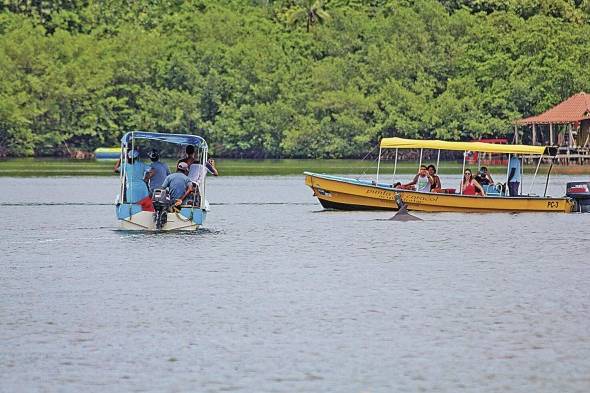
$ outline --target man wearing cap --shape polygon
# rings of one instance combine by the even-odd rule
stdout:
[[[145,180],[149,182],[149,190],[151,195],[156,188],[161,188],[163,183],[165,179],[170,173],[168,165],[159,161],[160,156],[157,150],[153,149],[148,155],[152,162],[149,167],[149,169],[145,176]]]
[[[181,205],[185,198],[193,191],[192,182],[188,176],[189,168],[185,162],[179,162],[177,166],[177,172],[167,176],[162,184],[161,188],[168,188],[171,198],[176,201],[175,206]]]

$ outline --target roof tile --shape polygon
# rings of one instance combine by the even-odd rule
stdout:
[[[590,119],[590,95],[586,93],[582,92],[572,96],[541,114],[517,120],[516,124],[537,124],[560,123],[568,123],[575,122],[587,119]]]

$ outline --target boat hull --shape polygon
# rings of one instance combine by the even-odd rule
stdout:
[[[331,208],[345,210],[396,210],[398,207],[395,201],[395,194],[386,189],[371,185],[370,182],[365,182],[355,179],[350,179],[333,176],[323,175],[306,172],[306,185],[312,188],[314,194],[325,208]]]
[[[182,208],[179,213],[167,213],[167,223],[159,230],[157,230],[155,225],[154,214],[152,211],[147,211],[141,210],[141,206],[134,204],[122,204],[117,207],[117,215],[120,225],[120,229],[125,230],[151,231],[195,231],[204,223],[207,211],[203,209],[193,209],[189,207]]]
[[[391,188],[391,185],[381,184],[375,184],[371,182],[306,172],[306,184],[311,187],[321,204],[326,208],[345,210],[366,210],[370,209],[389,210],[399,209],[395,201],[398,194],[409,210],[429,212],[572,212],[574,205],[570,198],[512,197],[490,196],[486,197],[436,193],[425,193]]]

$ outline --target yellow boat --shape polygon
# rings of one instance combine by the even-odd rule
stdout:
[[[455,194],[411,191],[404,189],[393,188],[392,184],[379,182],[379,161],[376,181],[350,178],[306,172],[306,183],[312,190],[324,208],[348,210],[365,210],[370,209],[395,210],[399,208],[397,201],[401,200],[408,210],[430,212],[562,212],[566,213],[578,210],[575,200],[567,196],[557,198],[531,195],[506,196],[499,192],[495,195],[477,196]],[[515,154],[538,155],[540,164],[546,148],[542,146],[512,145],[491,144],[479,142],[454,142],[430,140],[423,141],[399,138],[385,138],[381,140],[379,158],[383,149],[396,149],[396,167],[397,165],[397,149],[420,149],[422,158],[422,149],[428,149]]]

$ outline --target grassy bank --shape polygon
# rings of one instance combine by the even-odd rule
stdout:
[[[221,175],[231,176],[250,175],[298,175],[305,171],[336,174],[375,174],[378,164],[374,161],[350,160],[246,160],[220,159],[216,161]],[[114,176],[113,169],[114,161],[83,161],[56,159],[40,159],[27,158],[0,161],[0,176],[24,177],[39,176]],[[570,174],[574,175],[590,174],[590,166],[553,166],[552,174]],[[445,161],[440,163],[439,174],[461,174],[461,162]],[[398,162],[397,174],[411,174],[416,172],[417,162]],[[385,174],[393,173],[393,161],[382,162],[381,172]],[[491,172],[497,174],[505,173],[505,167],[491,167]],[[543,165],[540,170],[540,174],[546,173],[549,165]],[[527,165],[525,172],[533,172],[535,168]],[[166,161],[173,168],[174,162],[168,161]],[[472,170],[475,170],[475,165],[471,165]]]

